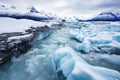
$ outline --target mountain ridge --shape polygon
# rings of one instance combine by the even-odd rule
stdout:
[[[90,21],[120,21],[120,13],[110,12],[103,12],[99,14],[91,19],[87,20]]]
[[[40,11],[39,11],[34,7],[30,7],[32,8],[22,10],[18,10],[15,6],[7,7],[3,5],[0,5],[0,10],[1,8],[0,13],[0,17],[8,17],[18,19],[26,19],[38,21],[51,20],[56,18],[56,16],[50,15],[46,15],[49,13],[45,12],[47,13]]]

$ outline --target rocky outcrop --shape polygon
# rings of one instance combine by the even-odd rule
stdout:
[[[10,61],[13,56],[17,57],[24,53],[31,48],[31,44],[30,43],[32,40],[32,36],[26,37],[30,39],[24,39],[26,38],[25,36],[23,40],[23,37],[20,36],[24,36],[27,34],[17,33],[4,33],[0,35],[1,40],[0,43],[0,65],[5,63],[9,61],[9,59]],[[13,37],[14,35],[15,37]],[[14,38],[16,37],[16,39]],[[17,39],[18,38],[20,39]]]
[[[12,57],[16,57],[16,58],[25,53],[31,48],[33,44],[31,43],[35,40],[33,39],[39,35],[37,34],[41,34],[42,35],[41,39],[42,39],[49,35],[48,31],[49,32],[51,28],[47,27],[49,26],[44,26],[42,27],[36,27],[38,28],[31,27],[31,28],[26,30],[25,33],[4,33],[0,34],[0,66],[5,63],[11,60]]]

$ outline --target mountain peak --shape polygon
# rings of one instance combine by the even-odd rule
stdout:
[[[30,10],[31,13],[39,13],[39,11],[37,11],[35,7],[31,7]]]
[[[98,15],[109,15],[114,16],[114,13],[112,12],[103,12]]]

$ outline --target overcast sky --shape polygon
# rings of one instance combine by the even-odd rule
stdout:
[[[13,5],[19,8],[25,8],[33,6],[39,10],[44,10],[48,12],[54,13],[61,16],[76,16],[81,17],[81,16],[85,17],[89,17],[99,13],[103,11],[114,10],[119,9],[120,7],[120,0],[0,0],[0,4],[3,4],[8,6]]]

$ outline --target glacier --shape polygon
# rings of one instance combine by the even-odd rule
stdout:
[[[59,49],[55,52],[54,59],[56,66],[57,71],[59,72],[59,70],[62,70],[62,72],[67,79],[65,80],[114,80],[112,79],[116,80],[120,79],[120,73],[113,70],[112,70],[105,68],[92,66],[87,63],[80,57],[76,53],[72,48],[68,47],[64,47]]]
[[[55,28],[49,27],[52,29],[44,32],[38,32],[38,34],[35,38],[33,42],[33,47],[25,54],[17,58],[13,57],[12,61],[0,67],[0,79],[3,80],[23,80],[21,79],[30,80],[119,80],[120,78],[120,71],[119,66],[120,68],[120,61],[119,63],[120,57],[120,53],[119,55],[120,48],[119,35],[119,31],[115,31],[120,29],[119,24],[119,22],[91,22],[81,22],[76,24],[72,23],[73,27],[69,26],[70,25],[69,23],[71,22],[65,22],[65,24],[60,28]],[[20,37],[12,37],[7,41],[11,41],[11,39],[17,39]],[[110,27],[103,30],[109,23]],[[75,27],[75,24],[76,25],[80,26],[85,26],[83,27]],[[115,26],[112,25],[114,24]],[[86,33],[89,32],[91,33]]]

